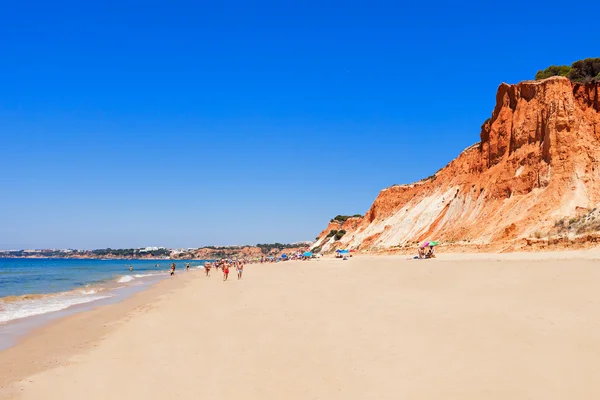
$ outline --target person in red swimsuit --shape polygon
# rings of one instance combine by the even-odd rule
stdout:
[[[223,266],[223,279],[225,282],[228,278],[229,270],[229,264],[226,262]]]

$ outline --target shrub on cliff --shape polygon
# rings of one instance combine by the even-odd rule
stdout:
[[[350,216],[338,215],[332,219],[331,220],[330,222],[340,222],[342,223],[346,221],[349,217]]]
[[[596,80],[600,74],[600,58],[589,58],[577,61],[572,64],[572,68],[568,75],[570,79],[576,82],[580,82],[584,83]]]
[[[341,239],[346,233],[346,231],[344,230],[340,230],[338,231],[337,231],[335,235],[335,239],[336,241]]]
[[[364,216],[360,214],[356,214],[351,216],[347,215],[338,215],[329,221],[332,222],[338,222],[343,223],[350,218],[355,217],[362,217]]]
[[[327,234],[326,239],[327,239],[337,234],[338,231],[336,230],[332,230]]]
[[[564,65],[560,66],[554,66],[554,65],[542,70],[538,71],[535,76],[535,80],[540,80],[548,78],[554,76],[567,76],[570,72],[572,68],[569,66]]]
[[[581,83],[594,82],[600,82],[600,58],[589,58],[576,61],[570,66],[563,65],[561,66],[551,66],[543,70],[537,71],[535,78],[537,80],[545,79],[554,76],[566,76],[572,81]]]

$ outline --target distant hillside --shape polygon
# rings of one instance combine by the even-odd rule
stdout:
[[[284,252],[304,251],[310,246],[312,242],[299,242],[291,244],[274,243],[270,244],[258,244],[254,246],[208,246],[199,248],[179,249],[154,248],[122,249],[72,250],[43,249],[29,250],[0,250],[0,258],[65,258],[88,259],[202,259],[237,258],[260,258],[261,256],[278,255]]]

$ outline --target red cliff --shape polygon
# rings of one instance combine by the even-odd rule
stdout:
[[[528,81],[513,85],[503,84],[499,87],[492,116],[481,127],[480,142],[468,148],[435,175],[414,184],[395,186],[382,190],[363,219],[356,219],[344,229],[348,232],[335,244],[326,235],[330,227],[323,232],[314,246],[326,251],[336,247],[361,248],[388,248],[396,246],[407,246],[426,239],[434,239],[449,243],[487,244],[508,242],[549,231],[561,218],[577,215],[581,210],[593,208],[600,200],[600,83],[579,84],[562,77],[554,77],[539,81]]]

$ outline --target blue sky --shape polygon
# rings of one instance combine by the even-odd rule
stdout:
[[[412,182],[433,173],[479,139],[479,126],[492,113],[497,85],[531,79],[539,68],[600,55],[598,26],[581,18],[599,11],[545,2],[401,2],[255,1],[187,2],[23,2],[4,3],[0,18],[0,185],[0,248],[59,247],[91,248],[160,245],[175,247],[312,240],[335,214],[365,213],[380,190],[393,184]]]

